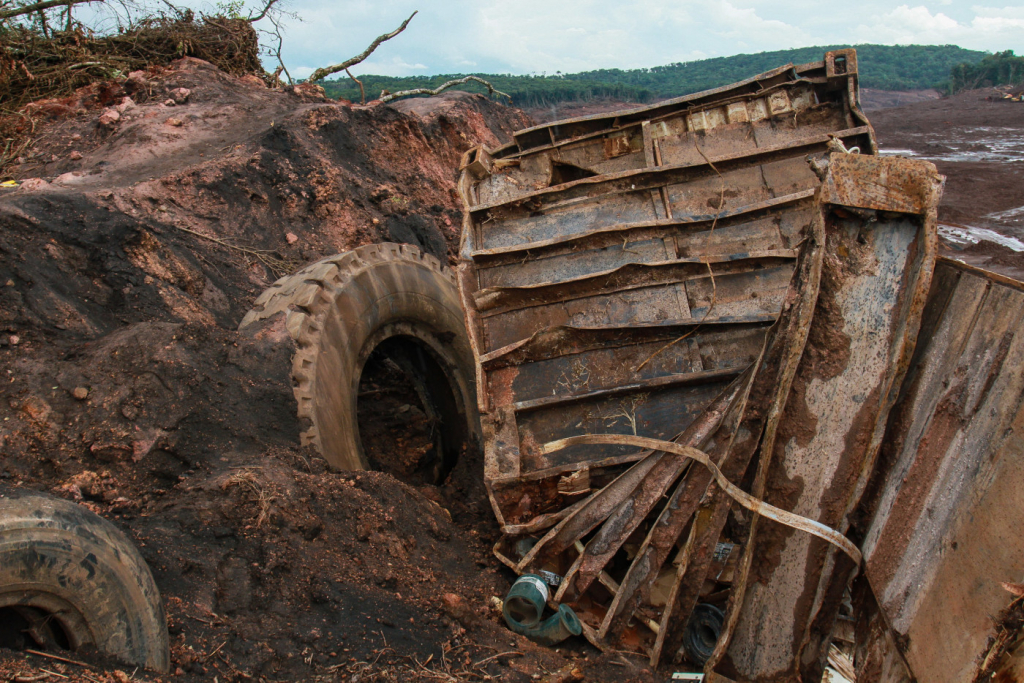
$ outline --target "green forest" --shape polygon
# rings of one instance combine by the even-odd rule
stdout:
[[[1024,56],[1020,57],[1014,55],[1013,51],[1007,51],[989,55],[976,62],[959,64],[951,70],[949,90],[954,93],[981,87],[1006,84],[1017,85],[1024,82]]]
[[[687,94],[728,84],[788,63],[798,64],[820,60],[824,52],[848,46],[823,46],[723,57],[633,70],[605,69],[572,74],[528,75],[473,74],[490,81],[497,90],[508,93],[516,105],[524,107],[544,106],[566,101],[585,100],[605,97],[640,103]],[[975,66],[999,56],[953,46],[888,46],[867,44],[854,46],[858,51],[860,82],[863,87],[887,90],[905,90],[949,87],[953,68],[961,69],[967,81],[976,77]],[[378,97],[383,89],[393,92],[415,88],[435,88],[447,81],[459,78],[467,74],[447,74],[432,76],[393,77],[369,75],[361,76],[368,99]],[[331,97],[359,101],[359,86],[346,77],[320,83]],[[458,88],[476,92],[486,92],[479,84],[467,84]],[[1008,54],[1017,62],[1016,73],[1021,74],[1020,59]]]

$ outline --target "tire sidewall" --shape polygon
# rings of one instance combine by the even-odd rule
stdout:
[[[357,414],[358,391],[363,368],[372,351],[383,341],[395,336],[412,337],[423,346],[446,372],[453,393],[466,422],[466,433],[479,443],[480,428],[475,409],[474,368],[457,289],[449,277],[422,260],[395,259],[369,263],[341,286],[325,319],[317,370],[316,395],[317,425],[323,454],[334,467],[342,470],[369,469],[359,433]]]
[[[159,671],[167,671],[169,664],[169,647],[165,615],[157,588],[147,565],[127,538],[110,523],[80,506],[47,496],[19,492],[0,499],[0,606],[20,605],[40,608],[54,615],[71,639],[73,646],[92,646],[125,661]]]

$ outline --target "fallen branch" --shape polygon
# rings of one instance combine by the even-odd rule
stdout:
[[[277,278],[294,270],[292,264],[271,255],[270,251],[239,246],[218,238],[214,237],[180,226],[172,226],[181,231],[212,242],[220,246],[254,257],[268,267]]]
[[[424,95],[433,96],[437,95],[441,92],[456,85],[464,84],[470,81],[478,82],[487,87],[489,94],[495,94],[506,97],[511,104],[512,99],[510,95],[494,88],[492,84],[482,78],[475,76],[467,76],[460,79],[448,81],[435,89],[420,88],[402,91],[396,93],[383,95],[379,100],[383,103],[387,103],[401,97],[417,95]]]
[[[349,76],[359,87],[361,95],[361,104],[366,105],[365,92],[364,87],[362,81],[353,76],[349,70],[350,69],[344,69]]]
[[[45,0],[33,4],[8,10],[0,11],[0,20],[8,19],[13,17],[60,6],[65,7],[78,4],[90,2],[102,2],[105,0]]]
[[[391,32],[378,37],[370,45],[364,52],[339,64],[323,68],[317,69],[307,80],[308,83],[313,83],[335,73],[345,70],[363,61],[382,43],[394,37],[403,31],[418,11],[414,11],[412,15],[401,24],[398,28]]]

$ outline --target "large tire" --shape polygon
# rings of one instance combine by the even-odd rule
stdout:
[[[241,323],[240,328],[284,313],[288,332],[297,345],[291,369],[299,419],[303,421],[302,444],[313,444],[330,465],[339,470],[370,469],[359,435],[356,404],[363,367],[372,352],[383,344],[409,339],[416,348],[412,354],[430,358],[431,371],[426,372],[417,388],[429,402],[433,394],[448,437],[449,448],[459,448],[461,443],[479,443],[479,421],[476,405],[474,361],[466,330],[454,274],[435,258],[410,245],[385,243],[366,246],[322,260],[278,281],[258,298]]]
[[[130,541],[108,521],[73,503],[37,493],[0,488],[0,614],[6,613],[9,622],[20,616],[37,638],[43,637],[42,630],[52,634],[54,620],[59,626],[63,645],[76,649],[90,646],[126,662],[165,673],[170,664],[167,625],[159,593],[148,566]]]

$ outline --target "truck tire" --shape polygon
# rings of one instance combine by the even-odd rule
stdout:
[[[167,672],[170,660],[167,626],[160,596],[148,566],[132,543],[112,524],[84,508],[67,501],[32,492],[0,488],[0,621],[8,626],[4,636],[20,635],[31,639],[30,647],[53,645],[73,650],[92,647],[126,662],[160,672]]]
[[[241,323],[239,329],[284,313],[287,331],[296,344],[291,373],[302,428],[302,444],[313,444],[332,467],[339,470],[370,469],[359,434],[357,402],[361,372],[371,353],[380,348],[410,375],[425,406],[441,422],[448,470],[463,446],[479,443],[479,420],[476,408],[475,367],[453,272],[433,257],[410,245],[386,243],[366,246],[322,260],[278,281],[260,296]]]

